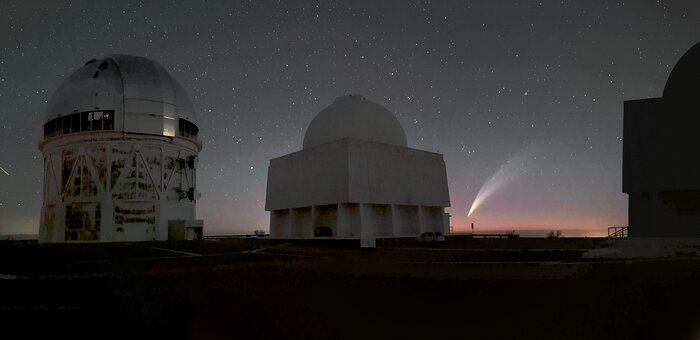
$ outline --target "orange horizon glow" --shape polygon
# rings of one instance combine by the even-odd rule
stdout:
[[[529,237],[544,237],[547,232],[557,230],[562,232],[563,237],[604,237],[608,236],[607,228],[603,230],[599,228],[592,228],[582,229],[574,228],[572,229],[562,228],[499,228],[479,229],[475,228],[474,231],[475,234],[483,233],[488,234],[499,234],[507,232],[524,233],[533,234]],[[471,227],[455,226],[451,234],[471,234]]]
[[[522,216],[487,215],[483,216],[451,216],[450,223],[453,233],[468,233],[472,232],[471,224],[474,223],[474,232],[507,231],[530,231],[535,232],[540,231],[544,232],[556,230],[562,231],[566,237],[568,231],[570,236],[585,236],[594,237],[607,236],[608,227],[627,226],[627,221],[618,217],[610,216],[592,216],[588,217],[574,216],[563,214],[549,214],[545,216],[535,214]]]

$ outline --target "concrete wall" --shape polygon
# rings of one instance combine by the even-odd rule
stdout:
[[[328,227],[332,232],[331,237],[353,239],[398,236],[416,236],[425,231],[439,231],[447,234],[447,215],[442,207],[414,206],[375,204],[342,203],[342,204],[275,210],[270,213],[270,236],[275,237],[307,238],[315,237],[316,228],[322,226]]]
[[[691,106],[671,102],[664,97],[640,100],[625,101],[624,111],[623,178],[623,192],[629,194],[629,237],[700,237],[700,159],[697,154],[700,140],[696,130],[700,123],[699,112],[693,112]]]
[[[332,236],[349,238],[417,235],[423,231],[445,231],[444,207],[450,206],[445,165],[441,154],[434,153],[397,146],[346,138],[335,142],[324,144],[271,160],[268,172],[266,210],[271,211],[270,222],[270,232],[272,237],[314,237],[314,230],[321,225],[332,229]]]
[[[201,240],[203,237],[203,220],[168,220],[168,240]]]
[[[314,237],[321,231],[317,228],[329,228],[332,235],[327,236],[337,236],[338,214],[338,207],[337,203],[332,205],[328,205],[318,206],[314,207],[313,212],[313,219]]]
[[[366,237],[393,236],[393,222],[392,209],[390,205],[372,204],[361,204],[361,237]]]
[[[652,192],[650,193],[629,195],[629,233],[630,237],[700,237],[700,197],[695,197],[690,204],[678,204],[674,199],[667,196],[670,193],[664,193]]]
[[[39,242],[92,241],[112,242],[124,241],[168,240],[168,220],[175,219],[195,220],[195,201],[183,196],[189,188],[196,188],[196,170],[188,167],[179,161],[197,153],[199,147],[195,142],[179,138],[153,137],[100,132],[69,135],[42,143],[41,148],[44,155],[44,195],[39,234]],[[99,138],[108,139],[94,141]]]
[[[313,237],[313,222],[312,207],[305,207],[301,208],[295,208],[290,210],[291,236],[294,237],[307,237],[305,238]]]
[[[657,190],[664,186],[665,176],[664,172],[667,165],[661,161],[661,157],[665,157],[663,153],[664,147],[662,138],[668,137],[664,127],[663,107],[661,98],[655,98],[642,100],[626,101],[624,105],[623,150],[623,193]]]
[[[265,209],[269,211],[274,210],[320,205],[335,204],[342,202],[348,202],[347,187],[348,166],[347,147],[342,143],[330,143],[271,160],[268,170],[266,200]]]
[[[351,139],[347,140],[349,151],[349,201],[354,202],[381,204],[424,205],[448,207],[450,204],[445,165],[441,154],[389,145]]]
[[[393,210],[394,216],[393,223],[394,221],[394,235],[416,235],[420,234],[421,226],[419,207],[418,206],[396,205]]]
[[[421,228],[421,232],[430,231],[437,232],[437,231],[445,233],[444,226],[444,209],[440,207],[435,207],[421,206],[420,208]]]
[[[271,160],[268,172],[266,207],[268,211],[301,207],[316,206],[349,202],[358,203],[416,205],[437,206],[446,207],[450,205],[445,164],[440,154],[384,144],[346,138]]]
[[[361,223],[360,210],[360,204],[354,203],[339,203],[338,217],[337,236],[340,237],[355,238],[360,235],[360,227]]]
[[[275,237],[291,237],[291,209],[283,209],[281,210],[270,211],[270,234]]]
[[[626,101],[624,106],[623,161],[623,192],[627,193],[634,192],[686,190],[700,190],[700,158],[697,153],[700,142],[700,137],[696,130],[700,123],[700,112],[693,112],[691,108],[670,104],[662,98]]]

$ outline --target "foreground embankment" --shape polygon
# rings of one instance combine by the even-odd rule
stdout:
[[[254,338],[367,338],[591,339],[692,338],[700,334],[700,296],[695,293],[700,285],[700,260],[691,257],[614,261],[581,259],[582,248],[571,246],[547,247],[514,246],[483,247],[459,246],[454,242],[435,247],[395,246],[361,249],[349,244],[316,243],[300,240],[268,240],[224,239],[196,242],[149,242],[126,244],[72,244],[40,245],[29,242],[7,242],[0,244],[0,313],[8,334],[81,338],[166,338],[201,339]]]

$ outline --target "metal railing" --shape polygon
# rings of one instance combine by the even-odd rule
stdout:
[[[608,238],[611,239],[626,239],[628,236],[628,227],[626,226],[621,226],[617,227],[608,227]]]

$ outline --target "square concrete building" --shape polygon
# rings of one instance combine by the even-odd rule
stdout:
[[[270,212],[270,233],[271,237],[294,238],[326,237],[354,239],[374,239],[380,237],[413,236],[425,231],[436,231],[447,233],[449,222],[444,208],[450,206],[445,165],[442,154],[408,148],[404,130],[394,115],[382,106],[356,94],[337,98],[335,102],[320,112],[311,122],[304,137],[303,150],[270,160],[268,173],[266,210]]]

